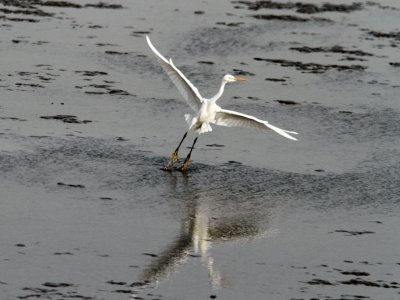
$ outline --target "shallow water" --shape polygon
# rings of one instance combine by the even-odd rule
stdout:
[[[263,8],[253,10],[244,2],[186,2],[112,1],[125,8],[84,7],[75,8],[34,5],[36,13],[16,14],[3,10],[1,51],[0,156],[1,183],[0,220],[0,294],[2,299],[141,299],[398,299],[400,285],[399,236],[399,132],[398,35],[400,7],[396,1],[366,2],[350,12],[328,11],[305,15],[294,8],[277,9]],[[204,96],[212,96],[222,75],[229,72],[247,75],[247,83],[227,85],[221,106],[254,115],[282,128],[299,131],[299,142],[293,142],[272,134],[244,129],[217,128],[210,134],[200,136],[188,173],[160,171],[186,129],[183,115],[189,111],[145,44],[145,33],[150,35],[155,46],[185,72]],[[192,141],[191,135],[180,152],[185,156]],[[19,1],[3,7],[16,10]],[[39,16],[41,11],[55,15]],[[309,1],[321,7],[321,1]]]

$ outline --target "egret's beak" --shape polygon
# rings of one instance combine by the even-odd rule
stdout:
[[[235,81],[246,81],[247,79],[243,77],[234,77]]]

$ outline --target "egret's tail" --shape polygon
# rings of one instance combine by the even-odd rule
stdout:
[[[195,130],[200,134],[210,132],[212,131],[212,128],[209,123],[202,123],[200,127]]]
[[[197,117],[193,117],[193,115],[187,114],[185,114],[184,117],[189,126],[189,130],[193,128],[199,134],[200,134],[213,131],[212,130],[212,128],[209,123],[203,122],[205,123],[197,123],[198,119]]]

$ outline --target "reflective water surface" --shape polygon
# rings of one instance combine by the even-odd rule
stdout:
[[[400,187],[399,138],[400,134],[399,91],[399,2],[391,0],[355,3],[308,1],[306,5],[287,1],[254,3],[243,1],[114,1],[97,5],[86,1],[39,2],[1,1],[0,86],[0,299],[271,299],[275,300],[300,299],[397,299],[399,294],[399,203]],[[249,77],[245,85],[228,85],[220,105],[268,120],[280,127],[299,132],[299,142],[292,142],[275,135],[251,130],[213,127],[213,133],[200,136],[188,174],[160,171],[186,129],[183,115],[190,112],[146,45],[144,37],[147,33],[165,57],[171,57],[206,97],[215,93],[223,74],[231,73]],[[179,155],[184,158],[193,138],[192,134]]]

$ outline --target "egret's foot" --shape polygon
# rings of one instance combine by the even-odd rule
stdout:
[[[172,171],[173,166],[178,160],[178,149],[176,150],[172,153],[171,154],[171,159],[168,164],[164,166],[163,170],[166,171]]]
[[[161,170],[169,172],[172,172],[172,166],[171,166],[169,164],[165,165],[162,169],[161,167]]]
[[[190,157],[189,156],[187,157],[186,158],[183,164],[179,169],[179,171],[184,172],[186,172],[188,170],[190,161]]]
[[[172,164],[171,166],[171,168],[173,164],[178,161],[179,157],[178,156],[178,150],[175,150],[171,155],[171,160],[170,164]]]
[[[166,171],[172,171],[172,170],[174,163],[172,159],[168,164],[164,166],[163,170]]]

